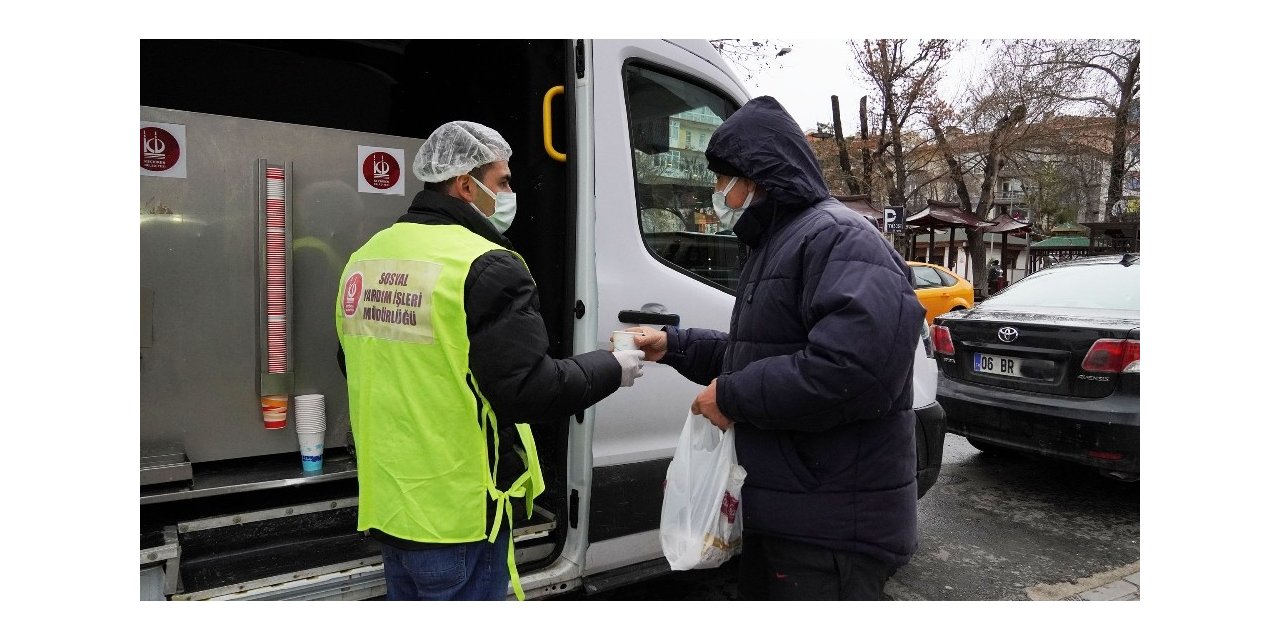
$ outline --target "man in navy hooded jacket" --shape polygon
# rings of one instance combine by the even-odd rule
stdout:
[[[895,569],[907,563],[916,548],[916,462],[911,370],[924,313],[909,283],[909,268],[872,225],[829,195],[816,158],[797,124],[775,99],[767,96],[750,100],[716,130],[705,153],[717,180],[713,202],[719,216],[748,247],[728,333],[704,329],[641,329],[635,343],[653,360],[672,366],[690,380],[707,386],[691,407],[722,429],[735,428],[738,462],[748,471],[742,498],[744,533],[739,590],[746,599],[884,599],[884,584]]]

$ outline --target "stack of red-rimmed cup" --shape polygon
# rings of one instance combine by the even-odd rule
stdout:
[[[287,352],[286,236],[283,168],[267,168],[266,229],[267,315],[268,341],[268,373],[282,373],[288,371]]]
[[[284,234],[282,230],[277,231],[267,228],[267,317],[268,339],[268,372],[279,373],[287,371],[286,290]]]

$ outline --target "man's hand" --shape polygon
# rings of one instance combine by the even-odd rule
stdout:
[[[716,401],[717,380],[712,380],[711,384],[704,389],[695,399],[691,407],[691,412],[696,415],[703,415],[714,425],[722,431],[727,431],[735,423],[720,411]]]
[[[665,356],[667,348],[667,335],[665,331],[645,326],[629,327],[623,330],[636,334],[634,341],[637,348],[644,352],[644,360],[656,362]]]
[[[621,368],[621,386],[626,387],[632,386],[636,378],[643,376],[643,352],[639,350],[626,350],[610,352],[618,361]]]

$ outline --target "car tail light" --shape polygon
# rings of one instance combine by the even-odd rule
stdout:
[[[954,355],[955,351],[949,328],[935,324],[933,327],[933,335],[934,349],[936,353],[946,355]]]
[[[1140,349],[1138,340],[1100,339],[1094,343],[1082,362],[1082,369],[1091,372],[1116,373],[1139,373]]]

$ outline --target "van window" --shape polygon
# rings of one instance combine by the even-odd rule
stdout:
[[[712,208],[711,197],[714,187],[714,174],[706,168],[705,147],[713,132],[737,107],[735,103],[711,89],[673,73],[660,71],[630,62],[624,68],[631,145],[636,186],[638,223],[646,245],[652,254],[665,264],[691,277],[731,293],[736,289],[740,271],[740,244],[732,231],[720,223]]]

